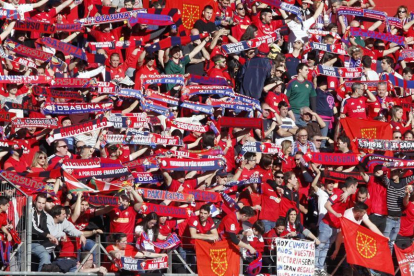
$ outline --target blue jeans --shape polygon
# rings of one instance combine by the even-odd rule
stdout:
[[[303,121],[300,114],[298,114],[294,113],[295,119],[295,124],[299,127],[306,127],[306,125],[307,125],[305,121]]]
[[[86,242],[84,246],[81,247],[82,251],[90,251],[93,247],[95,245],[95,241],[94,241],[90,239],[86,239]],[[92,253],[94,262],[96,261],[96,253],[97,255],[96,248]],[[78,259],[78,261],[80,257],[79,255]],[[82,262],[82,260],[79,261]]]
[[[388,237],[390,239],[389,242],[389,247],[391,251],[392,254],[393,250],[393,245],[399,232],[400,228],[400,223],[401,219],[399,218],[393,219],[387,216],[386,223],[385,231],[384,232],[384,236]]]
[[[316,247],[315,252],[315,268],[320,270],[324,268],[325,261],[330,247],[335,241],[338,233],[338,229],[334,228],[331,227],[322,221],[321,221],[319,225],[319,236],[318,238],[320,242],[320,244]]]
[[[51,257],[49,253],[47,251],[44,246],[38,243],[32,243],[31,247],[32,253],[33,254],[39,258],[39,264],[38,271],[41,271],[43,265],[47,264],[51,264]]]
[[[271,230],[271,229],[275,227],[276,223],[277,222],[266,220],[262,220],[265,230],[265,234],[266,233]]]
[[[321,129],[321,136],[326,137],[327,137],[329,130],[329,126],[331,122],[329,121],[325,121],[324,119],[324,121],[326,125],[325,127]],[[323,139],[325,140],[322,140],[321,147],[326,147],[327,140]]]

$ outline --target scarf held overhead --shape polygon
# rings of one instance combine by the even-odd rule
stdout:
[[[171,158],[160,158],[160,169],[166,170],[183,171],[210,171],[217,170],[225,168],[225,162],[221,158],[209,159],[187,160]]]

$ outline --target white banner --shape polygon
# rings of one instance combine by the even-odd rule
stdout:
[[[315,246],[314,242],[294,240],[288,239],[276,238],[277,256],[277,276],[314,276],[315,256]]]

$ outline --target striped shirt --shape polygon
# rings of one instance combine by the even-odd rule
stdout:
[[[393,180],[388,178],[387,176],[383,176],[383,181],[387,188],[387,207],[389,216],[400,217],[402,216],[403,203],[403,199],[405,195],[405,186],[409,183],[414,179],[414,175],[408,177],[400,179],[399,183],[395,183]]]

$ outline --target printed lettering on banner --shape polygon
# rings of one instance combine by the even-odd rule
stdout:
[[[302,276],[310,276],[314,275],[315,257],[315,245],[313,242],[284,239],[280,238],[276,238],[277,258],[277,276],[289,276],[293,275]]]

